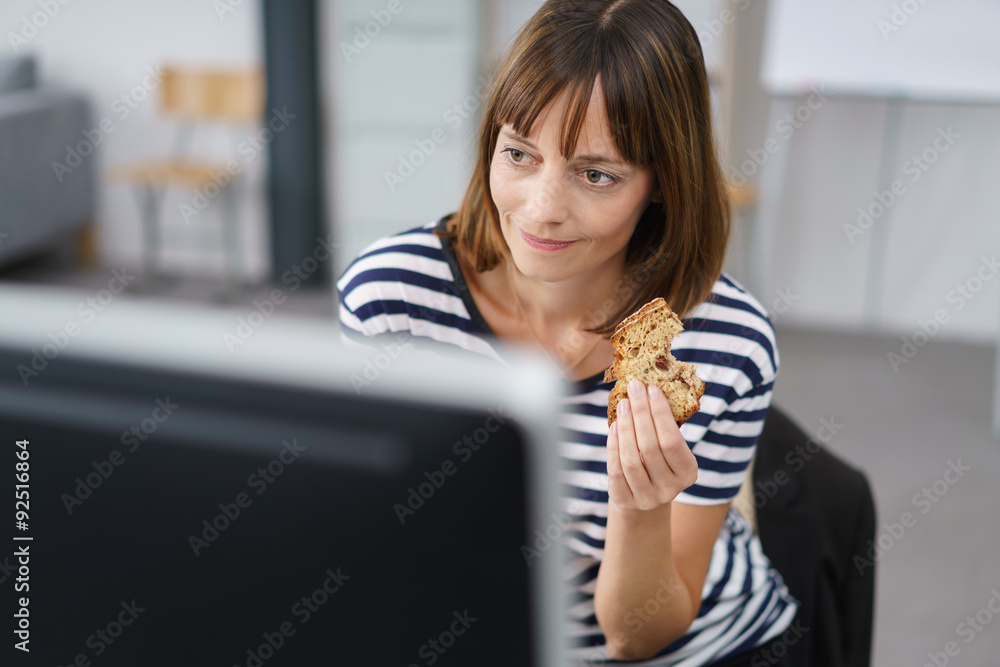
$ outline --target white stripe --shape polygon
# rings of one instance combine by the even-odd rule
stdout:
[[[740,448],[701,441],[696,444],[692,451],[697,455],[717,461],[748,463],[754,454],[754,448]]]
[[[375,335],[389,331],[410,331],[413,336],[423,336],[442,343],[451,344],[466,350],[482,354],[506,364],[486,340],[451,327],[437,324],[424,320],[410,318],[405,314],[388,315],[382,314],[365,320],[366,332],[370,335]]]
[[[563,458],[579,461],[607,461],[607,449],[603,446],[595,446],[583,444],[564,442],[559,442],[559,453]]]
[[[606,528],[597,524],[587,521],[576,521],[571,524],[568,530],[575,530],[603,543],[606,538]]]
[[[594,566],[598,562],[594,559],[585,557],[578,557],[567,562],[562,568],[563,576],[567,579],[574,578],[589,568]]]
[[[394,300],[401,301],[470,319],[470,316],[461,298],[419,286],[396,282],[371,281],[358,286],[344,297],[344,304],[355,312],[368,303],[385,300]]]
[[[582,619],[594,614],[596,608],[592,597],[583,600],[569,607],[570,617],[574,619]],[[590,632],[594,632],[594,628],[600,633],[599,626],[579,624],[585,628],[591,628]]]
[[[729,406],[728,411],[736,413],[743,412],[750,412],[762,410],[766,410],[770,404],[773,390],[769,390],[764,393],[756,396],[735,399]]]
[[[580,404],[607,405],[610,392],[608,389],[598,389],[590,392],[563,397],[560,403],[567,404]]]
[[[365,331],[364,324],[349,310],[342,304],[339,308],[339,317],[341,326],[346,327],[363,334]]]
[[[712,431],[719,434],[736,437],[747,437],[754,438],[759,436],[762,430],[763,420],[747,421],[740,421],[728,419],[716,419],[709,425]]]
[[[750,359],[756,367],[765,383],[772,382],[777,374],[767,350],[759,343],[737,335],[724,333],[692,331],[687,338],[682,338],[687,332],[683,332],[675,337],[671,349],[675,352],[683,350],[719,350],[719,358],[712,357],[713,361],[718,360],[719,364],[712,373],[702,370],[702,366],[712,366],[712,364],[700,363],[698,375],[704,380],[723,383],[726,377],[725,371],[746,377],[744,388],[736,387],[740,395],[753,387],[749,379],[741,369],[725,365],[734,362],[726,360],[725,354],[742,356]]]
[[[561,414],[560,425],[566,428],[586,433],[595,434],[604,437],[608,436],[608,430],[609,426],[605,417],[598,417],[570,412],[565,412]]]
[[[560,477],[562,482],[584,489],[604,491],[608,490],[608,475],[589,471],[575,470],[565,470],[560,472]]]
[[[565,538],[567,548],[579,554],[592,557],[603,561],[603,549],[596,548],[572,536],[567,535]]]
[[[562,497],[562,507],[563,511],[578,515],[590,515],[600,517],[608,517],[608,507],[607,503],[600,502],[576,498]]]
[[[746,472],[730,473],[723,473],[715,471],[703,469],[699,469],[698,479],[696,483],[701,486],[716,489],[726,489],[732,487],[736,487],[733,491],[734,494],[742,482]]]

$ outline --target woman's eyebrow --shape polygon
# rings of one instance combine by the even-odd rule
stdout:
[[[625,168],[631,166],[623,160],[600,155],[578,155],[573,159],[578,162],[598,162],[620,167]],[[515,132],[507,130],[501,130],[500,133],[505,135],[526,145],[530,148],[537,151],[538,147],[528,139]]]
[[[623,160],[599,155],[578,155],[574,157],[576,161],[581,162],[602,163],[623,168],[629,168],[631,165]]]
[[[526,138],[517,133],[513,131],[505,130],[501,130],[500,133],[508,136],[509,137],[526,145],[530,148],[534,150],[538,150],[538,147],[532,142]]]

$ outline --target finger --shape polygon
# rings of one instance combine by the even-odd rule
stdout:
[[[647,393],[653,420],[656,429],[661,457],[673,475],[686,482],[685,488],[696,481],[698,469],[696,458],[682,435],[678,427],[668,400],[661,390],[654,386],[650,386]]]
[[[633,380],[628,384],[629,402],[631,407],[632,419],[636,433],[636,440],[639,454],[649,478],[654,485],[662,484],[667,482],[671,473],[659,447],[658,436],[652,413],[646,386],[640,382]]]
[[[650,481],[638,449],[631,410],[631,399],[622,399],[618,405],[618,427],[619,457],[623,473],[634,496],[642,494],[644,489],[648,489]]]
[[[632,501],[633,496],[623,472],[619,456],[618,420],[610,426],[607,444],[607,458],[608,490],[609,496],[623,503]]]

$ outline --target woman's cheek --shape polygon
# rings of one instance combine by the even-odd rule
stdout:
[[[515,198],[514,188],[510,178],[503,174],[501,169],[491,169],[490,180],[490,184],[491,192],[494,203],[501,213],[511,208],[512,199]]]

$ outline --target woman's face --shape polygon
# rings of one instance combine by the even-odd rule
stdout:
[[[502,126],[491,162],[490,183],[493,200],[499,212],[501,228],[517,269],[526,276],[547,282],[556,282],[596,270],[623,271],[627,245],[641,215],[651,201],[659,201],[652,169],[625,163],[616,149],[607,117],[601,81],[597,78],[573,158],[567,162],[560,153],[561,120],[569,94],[565,90],[540,114],[527,137],[517,136],[509,124]]]

